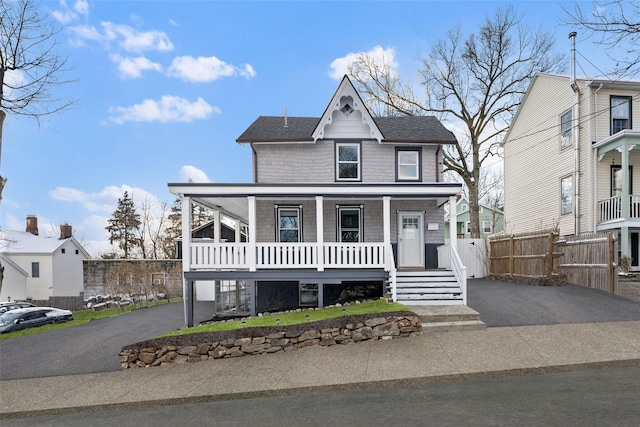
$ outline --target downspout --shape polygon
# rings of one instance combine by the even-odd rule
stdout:
[[[575,179],[574,186],[574,202],[575,206],[574,211],[574,235],[580,235],[580,149],[579,145],[580,141],[579,134],[579,126],[580,110],[579,106],[580,98],[580,92],[576,82],[575,71],[575,38],[577,34],[576,32],[572,32],[568,35],[571,41],[571,87],[574,92],[573,120],[574,122],[573,128],[574,144],[574,175]]]
[[[258,183],[258,176],[257,157],[257,153],[255,149],[254,144],[252,141],[250,144],[252,152],[253,168],[253,175],[254,183]]]
[[[594,162],[593,171],[593,189],[592,194],[593,200],[593,211],[591,228],[595,232],[597,227],[598,205],[597,191],[598,187],[598,163],[597,148],[593,148],[593,153]],[[597,143],[599,139],[598,128],[598,92],[603,88],[603,83],[601,83],[594,93],[594,105],[593,114],[590,114],[591,119],[595,121],[594,125],[595,131],[595,136],[593,142]]]
[[[435,164],[436,176],[436,182],[440,182],[440,175],[442,170],[441,169],[439,166],[440,165],[439,158],[439,154],[442,147],[442,145],[440,144],[438,144],[436,152],[435,160],[436,166]]]

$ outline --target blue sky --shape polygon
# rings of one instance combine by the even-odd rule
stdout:
[[[24,231],[26,215],[38,215],[40,234],[58,234],[59,225],[67,222],[74,227],[74,235],[94,257],[111,250],[105,227],[125,189],[139,205],[145,200],[157,207],[163,201],[171,205],[174,199],[166,187],[168,182],[251,182],[251,150],[235,143],[236,138],[260,115],[283,115],[286,107],[290,116],[321,116],[354,53],[383,51],[395,61],[397,71],[406,79],[416,80],[421,61],[433,44],[458,24],[465,33],[476,31],[480,23],[504,2],[476,1],[317,1],[256,2],[240,1],[66,1],[42,1],[39,8],[65,27],[58,36],[59,54],[67,56],[74,82],[55,89],[55,96],[78,100],[75,107],[37,122],[24,117],[10,116],[5,120],[1,172],[8,179],[0,207],[0,228]],[[574,2],[540,1],[515,1],[516,10],[523,15],[523,23],[556,34],[556,51],[570,55],[568,33],[574,29],[558,24],[565,16],[561,6],[572,9]],[[577,34],[578,74],[596,76],[610,68],[604,52]],[[592,2],[579,2],[586,9]]]

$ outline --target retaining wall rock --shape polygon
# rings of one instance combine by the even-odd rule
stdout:
[[[164,344],[153,345],[153,341],[144,342],[144,347],[126,347],[121,350],[119,358],[122,369],[140,368],[154,366],[160,366],[263,354],[294,350],[315,345],[329,346],[351,344],[373,340],[382,340],[408,337],[422,334],[422,323],[419,315],[402,315],[382,316],[351,323],[347,323],[343,326],[318,329],[311,324],[306,330],[284,328],[280,331],[271,331],[267,334],[257,336],[252,332],[247,332],[253,328],[236,330],[236,336],[213,341],[194,342],[193,338],[186,345]]]

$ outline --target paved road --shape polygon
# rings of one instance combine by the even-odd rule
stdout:
[[[604,292],[575,285],[569,285],[554,287],[525,285],[484,279],[469,279],[468,284],[468,305],[479,313],[482,321],[490,327],[561,324],[576,323],[589,323],[640,320],[640,303]]]
[[[96,321],[85,325],[0,341],[0,380],[46,377],[120,370],[117,355],[123,346],[151,338],[183,326],[183,306],[180,302],[136,311],[126,315]],[[479,312],[482,320],[489,326],[519,326],[527,325],[640,320],[640,303],[590,289],[572,285],[557,287],[540,287],[514,284],[481,279],[471,279],[469,283],[469,306]],[[195,308],[195,322],[209,318],[212,312],[211,303],[199,302]]]
[[[89,426],[99,427],[131,425],[211,425],[238,426],[256,425],[265,426],[299,425],[324,427],[329,424],[349,426],[406,425],[457,426],[513,426],[542,427],[637,426],[640,418],[640,368],[623,368],[554,374],[454,382],[447,383],[306,394],[283,397],[260,398],[144,408],[77,413],[54,416],[2,420],[3,427],[40,426]]]
[[[123,346],[155,337],[184,326],[183,303],[173,303],[134,311],[124,315],[98,320],[79,326],[66,328],[0,341],[0,380],[32,378],[114,371],[120,370],[117,355]],[[195,321],[207,320],[212,314],[211,302],[196,302],[194,310]]]

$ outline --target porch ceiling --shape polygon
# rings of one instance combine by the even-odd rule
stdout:
[[[435,200],[440,204],[447,202],[449,197],[460,193],[462,185],[458,183],[405,183],[383,184],[226,184],[179,183],[170,183],[169,188],[171,193],[179,197],[190,196],[194,202],[213,210],[219,210],[226,215],[248,222],[248,207],[247,196],[253,196],[259,199],[288,199],[309,200],[322,195],[326,200],[361,199],[381,199],[386,196],[396,199],[412,199]]]

